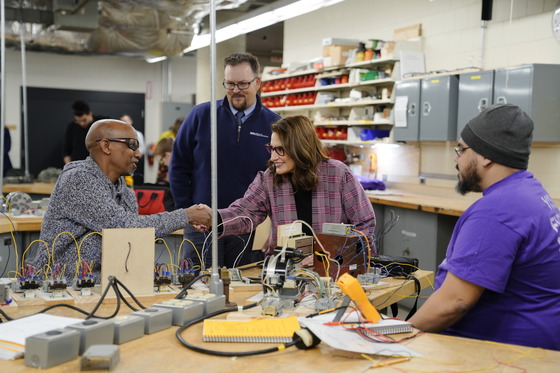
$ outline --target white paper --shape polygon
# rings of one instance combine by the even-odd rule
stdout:
[[[21,358],[23,355],[24,347],[26,338],[38,334],[52,330],[61,328],[84,321],[81,319],[57,316],[45,314],[38,314],[7,322],[0,323],[0,358],[5,360]]]
[[[324,323],[332,320],[332,315],[325,315],[327,318],[321,316],[310,318],[302,317],[298,318],[301,326],[309,328],[321,341],[329,345],[330,347],[342,350],[360,353],[381,355],[386,356],[422,356],[422,355],[398,343],[383,343],[370,341],[365,339],[355,332],[347,330],[342,326],[332,326],[324,325]],[[343,317],[342,319],[350,323],[355,319],[352,314],[349,318]]]
[[[408,100],[408,96],[398,96],[395,98],[394,111],[394,127],[407,127],[407,114]]]

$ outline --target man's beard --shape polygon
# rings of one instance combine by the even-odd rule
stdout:
[[[480,192],[482,191],[480,186],[481,178],[476,169],[477,165],[474,160],[465,166],[463,174],[461,179],[458,174],[459,179],[455,188],[457,192],[463,195],[467,194],[469,192]],[[456,165],[456,169],[459,171],[458,165]]]
[[[232,101],[231,105],[234,106],[232,107],[239,111],[243,111],[247,109],[247,101],[245,96],[241,95],[242,96],[237,96],[243,98],[242,102],[240,104],[235,102],[232,96]]]

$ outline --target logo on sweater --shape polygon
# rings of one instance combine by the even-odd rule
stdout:
[[[268,139],[269,137],[270,136],[260,133],[251,132],[248,134],[259,137],[266,138]]]

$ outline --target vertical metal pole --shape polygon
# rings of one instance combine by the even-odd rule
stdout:
[[[211,121],[211,195],[213,231],[212,238],[212,270],[211,279],[209,285],[209,289],[212,294],[223,295],[223,285],[219,275],[218,260],[218,240],[216,224],[218,220],[217,208],[218,204],[217,173],[218,169],[217,154],[217,110],[215,86],[216,80],[216,41],[215,37],[216,31],[216,9],[215,0],[210,0],[210,14],[209,14],[211,38],[210,49],[211,97],[211,111],[210,115]]]
[[[24,137],[24,158],[25,180],[30,182],[29,165],[29,151],[28,140],[29,136],[28,131],[28,116],[27,95],[26,72],[26,57],[25,36],[24,25],[22,20],[20,20],[20,35],[21,57],[21,69],[22,91],[22,107],[23,129],[22,134]]]
[[[5,120],[5,0],[0,0],[0,64],[0,147],[2,150],[0,153],[0,195],[3,195],[3,183],[4,161],[4,142],[5,134],[4,136]]]

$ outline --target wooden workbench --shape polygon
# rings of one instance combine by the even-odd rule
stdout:
[[[120,361],[113,371],[117,373],[122,372],[168,372],[188,369],[194,372],[220,372],[231,371],[248,373],[270,371],[280,373],[307,372],[366,372],[374,363],[359,354],[336,350],[323,343],[311,350],[299,350],[294,347],[278,352],[248,357],[231,358],[197,353],[182,346],[175,337],[177,327],[172,327],[163,331],[120,345]],[[402,343],[409,348],[424,355],[392,366],[377,368],[375,372],[416,371],[438,372],[443,371],[472,371],[503,372],[509,369],[532,372],[554,372],[560,359],[560,352],[487,342],[476,340],[427,333]],[[228,343],[202,343],[202,323],[190,327],[181,335],[191,343],[208,349],[226,351],[247,351],[268,348],[274,344]],[[25,366],[23,359],[12,361],[0,361],[1,368],[12,373],[27,372],[38,372],[35,368]],[[80,370],[80,358],[49,369],[49,372],[76,372]],[[232,300],[240,304],[246,304],[247,293],[240,292],[232,294]],[[49,312],[67,316],[80,317],[64,307]],[[112,313],[113,307],[102,306],[101,315]],[[404,294],[409,292],[404,287],[398,290]],[[376,356],[370,356],[378,361],[383,359]],[[379,293],[381,298],[387,295]],[[425,276],[433,273],[421,274]]]
[[[8,184],[3,184],[2,191],[6,194],[12,192],[21,192],[29,194],[41,194],[48,195],[52,194],[53,189],[55,184],[51,183],[43,183],[37,182],[35,183]]]
[[[465,198],[460,196],[454,197],[437,196],[426,194],[413,193],[395,190],[388,194],[378,194],[375,192],[365,191],[370,201],[375,204],[400,207],[408,209],[453,216],[460,216],[474,201],[474,199]]]

